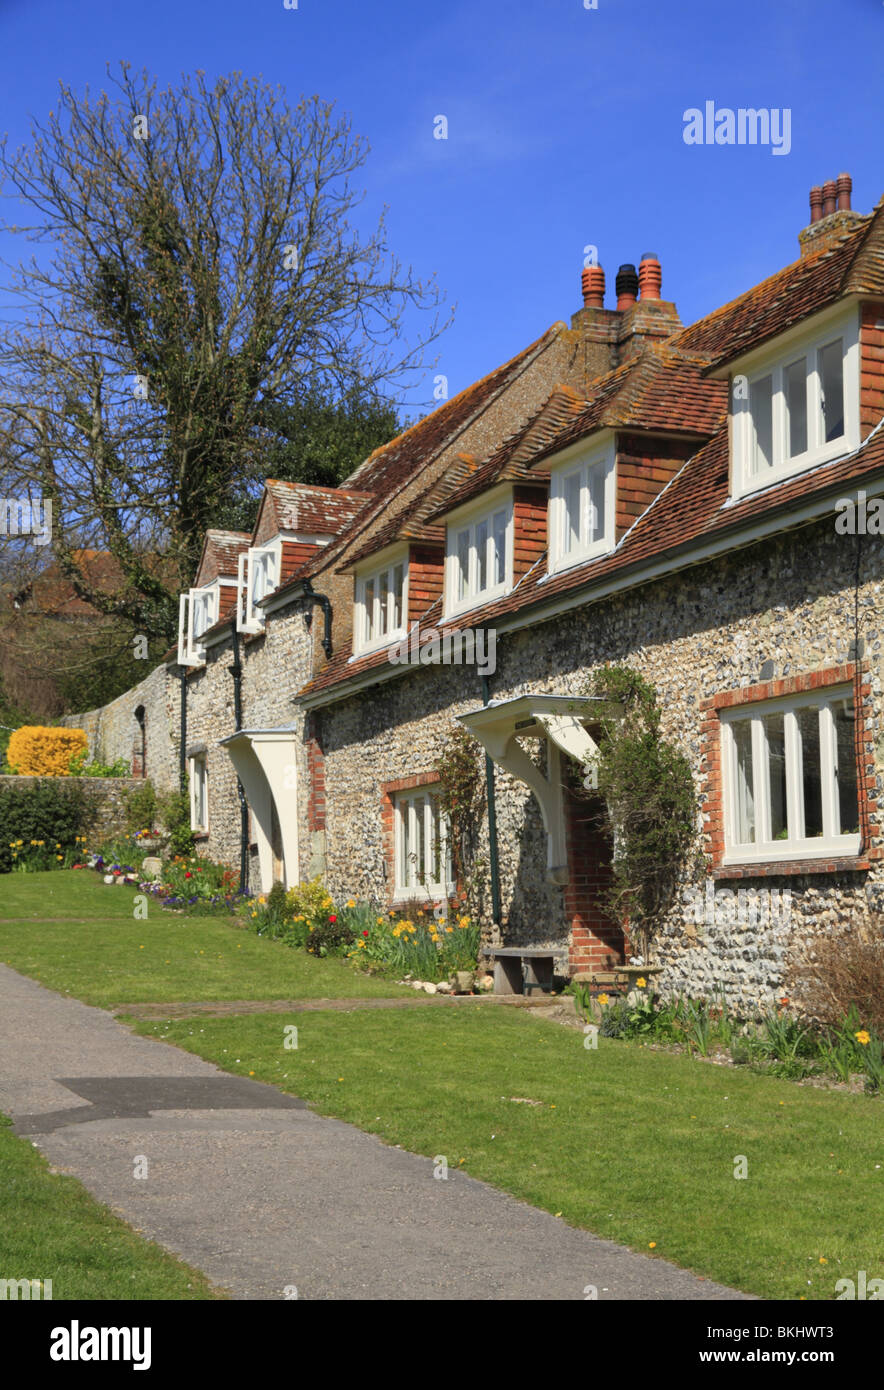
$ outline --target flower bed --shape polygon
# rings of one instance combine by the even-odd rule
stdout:
[[[642,978],[624,999],[601,993],[592,998],[584,985],[571,985],[578,1012],[596,1025],[602,1037],[637,1039],[647,1043],[681,1047],[699,1056],[795,1080],[829,1077],[877,1095],[884,1087],[884,1040],[870,1027],[864,1027],[858,1009],[852,1008],[838,1025],[823,1026],[800,1020],[787,1010],[792,1001],[784,996],[776,1009],[767,1011],[759,1020],[741,1020],[729,1015],[722,1001],[678,999],[661,1003],[645,990]]]
[[[270,935],[318,956],[342,955],[359,968],[369,971],[412,976],[431,981],[443,980],[454,973],[476,969],[480,933],[479,924],[442,901],[431,908],[416,905],[411,911],[397,910],[381,911],[376,904],[351,898],[337,906],[319,879],[286,892],[278,885],[269,895],[257,898],[250,906],[250,923],[259,934]]]

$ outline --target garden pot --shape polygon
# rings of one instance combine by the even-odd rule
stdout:
[[[467,994],[472,993],[475,977],[474,971],[459,971],[455,973],[455,989],[458,994]]]

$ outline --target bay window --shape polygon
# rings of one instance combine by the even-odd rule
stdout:
[[[857,760],[854,740],[855,710],[850,686],[769,701],[722,712],[722,762],[724,779],[726,858],[733,862],[857,854],[860,842],[857,785]]]

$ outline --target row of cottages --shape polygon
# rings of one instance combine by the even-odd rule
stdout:
[[[139,768],[162,786],[176,783],[180,757],[189,771],[193,824],[205,854],[233,864],[249,859],[253,891],[321,874],[332,893],[392,903],[445,892],[447,868],[434,792],[441,753],[459,719],[493,760],[497,878],[488,912],[498,944],[552,946],[562,974],[601,969],[623,958],[624,939],[599,904],[612,852],[573,786],[593,730],[585,693],[592,672],[607,663],[629,663],[657,687],[665,733],[688,753],[695,776],[703,867],[672,910],[655,947],[664,991],[724,991],[735,1008],[753,1008],[788,989],[794,950],[816,931],[856,930],[873,916],[884,848],[877,801],[884,763],[880,606],[884,561],[874,499],[884,494],[884,199],[870,215],[851,211],[848,177],[811,192],[811,216],[794,263],[688,328],[661,294],[661,265],[653,255],[618,270],[615,307],[605,307],[605,275],[598,265],[583,271],[583,306],[508,362],[375,452],[336,490],[268,481],[253,535],[209,532],[193,587],[182,598],[179,648],[141,687],[85,720],[108,757],[137,748]],[[461,633],[461,650],[440,661],[439,633]],[[838,500],[865,494],[855,525]],[[478,852],[491,860],[487,817]]]

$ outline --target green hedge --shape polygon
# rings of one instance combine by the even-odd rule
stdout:
[[[13,865],[11,844],[21,839],[25,852],[29,849],[31,840],[43,840],[54,845],[59,842],[65,850],[75,848],[76,836],[84,834],[94,813],[94,799],[81,785],[61,779],[46,778],[20,786],[0,784],[0,873],[9,872]]]

